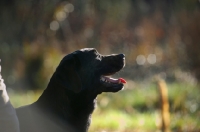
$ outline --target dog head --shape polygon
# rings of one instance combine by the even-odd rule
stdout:
[[[119,81],[121,80],[108,77],[109,76],[110,76],[121,70],[125,65],[125,56],[126,55],[122,54],[102,55],[98,53],[96,49],[90,48],[87,48],[79,50],[65,56],[60,63],[56,70],[55,75],[54,73],[57,82],[59,83],[64,87],[76,93],[79,93],[83,91],[93,91],[93,92],[98,94],[104,92],[116,92],[122,89],[123,89],[124,84]]]

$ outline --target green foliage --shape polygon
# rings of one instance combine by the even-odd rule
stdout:
[[[8,94],[10,98],[10,100],[14,107],[16,108],[21,106],[30,104],[34,102],[38,99],[41,94],[41,91],[36,91],[38,92],[34,91],[19,92],[15,92],[12,90],[8,90]]]
[[[159,98],[157,88],[155,84],[151,83],[143,82],[135,83],[135,85],[126,87],[124,90],[114,94],[110,93],[104,93],[98,96],[98,103],[97,108],[92,116],[92,123],[90,128],[90,132],[101,132],[104,130],[108,132],[114,132],[112,131],[122,132],[145,131],[145,132],[158,130],[160,128],[161,122],[159,103]],[[168,93],[170,105],[170,111],[171,121],[170,126],[171,130],[176,131],[200,131],[200,118],[199,114],[200,108],[199,104],[200,100],[200,90],[198,85],[192,85],[188,83],[177,83],[168,83]],[[40,96],[41,92],[39,91],[37,92],[29,91],[25,93],[21,93],[9,91],[10,99],[13,105],[16,107],[34,102]]]
[[[106,110],[102,112],[100,111],[102,110],[97,109],[94,113],[93,115],[92,122],[90,130],[92,132],[98,131],[102,131],[104,130],[109,132],[116,131],[116,130],[120,132],[127,132],[137,130],[149,131],[150,130],[156,130],[155,118],[155,114],[153,113],[139,113],[129,114],[122,111],[111,109],[113,110]]]
[[[103,109],[114,108],[122,110],[126,112],[132,112],[136,110],[142,112],[154,110],[157,108],[158,102],[158,96],[156,88],[157,87],[153,84],[147,85],[149,84],[143,85],[135,84],[134,88],[126,88],[118,94],[104,93],[98,97],[98,103],[100,108]]]

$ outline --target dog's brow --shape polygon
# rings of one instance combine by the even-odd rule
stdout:
[[[102,55],[98,53],[99,52],[95,50],[96,59],[101,61],[102,57]]]
[[[101,55],[97,55],[96,59],[101,61],[102,59]]]

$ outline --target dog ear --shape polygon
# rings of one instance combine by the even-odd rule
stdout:
[[[56,77],[61,84],[68,89],[71,90],[76,93],[80,92],[82,88],[82,84],[81,79],[78,73],[78,69],[80,68],[80,62],[79,60],[75,55],[71,54],[63,58],[63,59],[58,67],[56,71],[57,76]]]

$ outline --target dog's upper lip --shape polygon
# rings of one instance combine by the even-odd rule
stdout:
[[[103,76],[110,76],[116,73],[115,71],[114,73],[109,73],[101,75]]]

